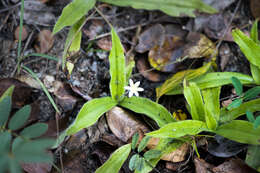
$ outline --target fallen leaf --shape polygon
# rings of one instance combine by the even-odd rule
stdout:
[[[255,19],[259,18],[260,16],[260,1],[258,0],[250,0],[250,8],[251,12]]]
[[[139,40],[139,42],[135,49],[138,53],[143,53],[149,50],[155,46],[158,45],[162,45],[164,43],[165,35],[165,31],[164,27],[160,24],[156,24],[144,31],[140,36],[138,40]]]
[[[22,28],[21,41],[24,41],[28,36],[28,32],[26,27],[25,24]],[[15,29],[15,33],[14,33],[16,41],[17,40],[19,40],[19,36],[20,28],[19,26]]]
[[[195,167],[196,169],[196,173],[209,173],[210,171],[214,166],[208,163],[204,160],[196,157],[194,160]]]
[[[0,79],[0,95],[2,95],[6,89],[7,90],[10,86],[14,85],[15,86],[14,91],[12,97],[12,106],[15,108],[20,108],[25,105],[28,104],[32,103],[32,97],[31,97],[33,93],[33,88],[32,88],[25,83],[19,81],[19,80],[12,78],[2,78],[4,79]]]
[[[158,82],[163,81],[167,78],[165,75],[159,74],[161,73],[153,70],[151,70],[151,67],[148,62],[145,58],[138,58],[137,63],[137,68],[140,73],[147,79],[153,82]]]
[[[183,56],[187,56],[190,58],[212,57],[214,57],[217,55],[214,55],[216,49],[215,44],[204,35],[199,33],[194,32],[190,32],[187,37],[186,39],[188,43],[185,45],[184,52],[185,52]]]
[[[98,47],[102,49],[103,50],[110,51],[112,47],[112,41],[110,37],[105,37],[103,38],[98,40],[97,43]]]
[[[245,163],[245,162],[240,159],[236,158],[237,159],[231,159],[227,161],[226,161],[220,165],[216,167],[213,168],[213,172],[216,173],[258,173],[258,171],[250,167],[246,164]]]
[[[179,67],[181,63],[175,62],[183,56],[183,48],[184,42],[180,37],[176,36],[166,36],[162,45],[155,45],[149,52],[148,58],[150,65],[156,69],[157,70],[164,72],[169,72],[176,73],[178,70],[178,65]]]
[[[49,30],[41,30],[39,34],[38,33],[37,42],[39,44],[35,44],[34,47],[38,53],[47,53],[52,47],[54,42],[54,38],[51,31]]]
[[[97,35],[102,33],[104,26],[103,22],[100,20],[92,20],[90,25],[88,29],[83,29],[83,33],[89,37],[90,39],[94,39]]]
[[[150,130],[149,129],[142,121],[138,119],[131,113],[119,107],[115,107],[108,111],[106,115],[107,119],[107,122],[110,129],[116,137],[125,142],[127,142],[131,139],[134,134],[140,130],[144,133],[148,132]]]
[[[76,105],[77,101],[79,100],[74,94],[69,84],[63,83],[59,81],[54,81],[53,83],[53,87],[54,95],[55,95],[57,99],[57,103],[61,106],[64,112],[72,111]]]

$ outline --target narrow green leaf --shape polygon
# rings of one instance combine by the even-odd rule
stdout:
[[[184,84],[184,91],[184,95],[189,105],[190,109],[190,113],[192,117],[193,120],[196,120],[205,121],[204,105],[203,102],[200,90],[196,84],[194,83],[189,83],[189,86],[185,86],[187,84]]]
[[[164,82],[163,85],[157,88],[156,89],[156,93],[157,101],[162,95],[166,94],[168,94],[171,92],[175,92],[176,88],[182,87],[181,85],[184,79],[185,79],[188,81],[189,81],[202,75],[206,73],[210,68],[212,64],[211,62],[197,69],[187,70],[182,71],[177,73],[174,75],[169,79]]]
[[[145,136],[141,141],[139,145],[138,146],[138,151],[137,149],[138,153],[139,153],[143,151],[146,147],[148,143],[148,141],[149,141],[151,137],[149,136]]]
[[[13,84],[12,86],[11,86],[2,94],[0,98],[0,102],[2,102],[2,100],[8,96],[11,98],[12,98],[12,94],[15,87]]]
[[[259,127],[260,123],[260,116],[258,116],[254,122],[253,125],[255,130],[256,129]]]
[[[246,101],[256,98],[260,93],[260,86],[255,86],[257,87],[252,88],[245,92],[244,96],[244,100]]]
[[[91,100],[84,104],[77,116],[75,121],[74,122],[67,130],[67,135],[71,135],[79,131],[84,128],[86,128],[94,124],[102,115],[113,107],[117,104],[114,100],[109,97],[103,97],[105,98],[100,98]]]
[[[243,86],[238,78],[237,78],[233,76],[232,75],[231,80],[233,85],[235,89],[237,95],[240,96],[242,95],[243,91]]]
[[[17,160],[13,159],[8,159],[10,160],[9,163],[10,173],[22,173],[22,171],[20,165]]]
[[[0,155],[5,155],[3,154],[9,153],[11,145],[10,146],[12,137],[10,133],[11,132],[3,131],[5,132],[0,132],[0,139],[1,143],[0,148]]]
[[[154,159],[160,157],[161,153],[161,151],[157,150],[150,150],[144,153],[144,158],[147,160]]]
[[[124,49],[122,45],[118,36],[113,28],[112,28],[111,32],[112,38],[112,48],[110,52],[109,58],[110,66],[110,73],[111,77],[110,84],[110,91],[111,95],[114,100],[119,101],[123,99],[124,91],[125,91],[124,87],[126,86],[126,77],[125,62]]]
[[[168,123],[173,122],[175,121],[172,116],[167,110],[166,108],[161,105],[154,102],[149,99],[140,97],[136,97],[134,96],[129,98],[125,97],[124,100],[119,103],[120,105],[121,106],[131,110],[137,113],[144,114],[151,118],[152,119],[161,127]]]
[[[182,16],[186,16],[195,17],[195,11],[198,10],[202,12],[212,13],[216,13],[218,11],[217,10],[204,3],[200,0],[181,0],[183,1],[175,0],[141,0],[143,1],[135,0],[130,0],[132,1],[124,0],[99,0],[102,2],[109,3],[111,4],[125,7],[126,6],[130,6],[137,9],[156,10],[160,10],[167,14],[171,16],[179,17]]]
[[[80,31],[79,33],[78,31],[84,22],[85,21],[85,17],[82,17],[81,19],[74,24],[73,25],[70,29],[70,30],[66,39],[65,46],[65,47],[70,44],[70,48],[69,51],[79,51],[81,42],[82,32]]]
[[[232,35],[234,40],[239,46],[241,50],[244,54],[248,60],[249,62],[253,64],[259,68],[260,68],[260,60],[259,62],[260,56],[259,54],[260,50],[260,45],[259,45],[256,43],[250,38],[248,36],[238,29],[236,29],[232,31]]]
[[[241,73],[231,72],[209,72],[211,73],[207,73],[191,80],[187,80],[190,82],[193,82],[197,84],[197,86],[201,89],[212,88],[221,86],[231,84],[231,80],[229,79],[233,76],[234,76],[240,80],[240,81],[243,85],[250,84],[255,84],[255,82],[253,78],[251,76],[242,74]],[[176,89],[170,90],[165,94],[169,95],[172,95],[179,94],[183,93],[183,87],[179,85],[174,88]]]
[[[117,149],[104,164],[95,171],[95,173],[106,173],[119,172],[120,169],[125,161],[128,157],[129,154],[131,150],[131,144],[126,144]]]
[[[53,34],[55,34],[60,31],[60,30],[66,26],[71,26],[81,19],[84,15],[86,15],[89,10],[93,8],[96,2],[95,0],[74,0],[64,8],[60,17],[56,23],[53,30]]]
[[[253,113],[249,111],[246,111],[246,115],[248,120],[250,121],[248,122],[254,123],[255,119]]]
[[[249,121],[237,120],[236,120],[231,121],[231,122],[218,127],[218,128],[215,132],[215,133],[231,140],[233,140],[242,143],[255,145],[259,145],[260,143],[260,128],[256,129],[254,129],[252,123],[248,122]]]
[[[220,113],[220,104],[219,100],[220,94],[220,87],[215,87],[217,88],[211,88],[203,90],[202,89],[202,93],[205,104],[204,103],[205,117],[206,123],[208,128],[214,130],[216,129],[218,124]]]
[[[24,128],[20,134],[21,136],[29,138],[34,138],[38,137],[42,135],[47,131],[48,127],[48,125],[44,123],[37,123],[32,125],[28,127],[25,128],[25,130]]]
[[[27,105],[25,106],[16,112],[10,120],[9,124],[8,125],[9,129],[14,130],[16,130],[23,126],[26,122],[30,115],[31,111],[31,106],[29,105]]]
[[[243,102],[243,98],[239,98],[234,100],[233,99],[232,103],[227,106],[227,109],[230,110],[235,108],[239,108],[237,107],[241,106],[242,102]]]
[[[54,149],[56,149],[64,140],[67,135],[66,129],[65,131],[64,131],[61,133],[60,134],[56,139],[55,143],[54,144],[51,148]]]
[[[4,98],[0,103],[0,127],[4,125],[7,121],[11,110],[11,98],[12,97],[8,96]]]
[[[255,82],[255,83],[259,85],[260,83],[260,68],[256,66],[255,65],[250,63],[250,66],[251,74]]]
[[[254,168],[255,169],[259,168],[260,166],[260,145],[250,145],[248,148],[246,158],[246,162],[249,166]]]
[[[137,166],[137,162],[139,159],[139,155],[138,154],[134,154],[131,158],[129,162],[129,168],[131,171],[135,170]]]
[[[242,115],[244,115],[246,111],[254,112],[259,111],[260,111],[260,99],[256,99],[254,100],[250,100],[252,101],[245,102],[240,105],[240,107],[229,110],[225,109],[227,108],[222,108],[221,111],[220,121],[221,123],[225,123],[233,120],[241,116]]]
[[[139,137],[139,133],[135,133],[132,138],[131,147],[133,151],[136,147]]]
[[[206,125],[204,122],[196,120],[183,120],[185,121],[181,121],[170,123],[164,126],[158,130],[148,133],[145,135],[161,138],[176,138],[181,137],[187,135],[195,135],[205,130],[208,130]]]
[[[130,60],[130,61],[127,66],[126,69],[126,84],[127,86],[130,76],[131,78],[132,70],[135,66],[135,61],[134,60]]]
[[[256,20],[255,21],[251,29],[250,34],[250,38],[255,42],[259,44],[258,35],[258,19]]]

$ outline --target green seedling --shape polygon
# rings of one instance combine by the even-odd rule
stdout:
[[[14,87],[10,87],[0,98],[0,139],[1,143],[0,150],[0,172],[6,172],[7,169],[12,173],[21,173],[22,171],[20,164],[23,163],[41,163],[43,162],[48,163],[52,163],[52,157],[46,153],[46,149],[51,147],[55,140],[47,139],[40,139],[39,137],[47,131],[48,127],[45,123],[37,123],[29,126],[23,129],[23,127],[29,117],[31,110],[31,106],[27,105],[22,108],[16,112],[10,118],[11,106],[11,98]]]

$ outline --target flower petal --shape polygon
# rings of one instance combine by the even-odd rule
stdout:
[[[129,93],[129,97],[132,97],[133,95],[133,93],[130,89]]]
[[[127,90],[131,90],[131,88],[132,87],[128,86],[123,87]]]
[[[140,84],[140,81],[138,81],[134,84],[137,88]]]
[[[132,79],[129,79],[129,84],[131,88],[134,84]]]
[[[140,94],[136,91],[135,90],[134,95],[138,97],[139,95]]]
[[[138,89],[137,87],[137,91],[141,92],[145,90],[144,89],[139,87]]]

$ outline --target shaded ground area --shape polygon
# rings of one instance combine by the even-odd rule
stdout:
[[[194,37],[189,35],[196,32],[195,36],[202,34],[207,38],[206,44],[214,44],[218,49],[218,54],[216,58],[216,71],[223,71],[240,72],[246,74],[250,73],[248,62],[232,39],[231,29],[237,27],[248,33],[256,14],[250,5],[249,0],[233,0],[226,1],[226,7],[218,0],[219,13],[212,15],[198,14],[196,18],[175,18],[158,11],[149,11],[118,7],[100,3],[96,5],[117,30],[122,43],[125,49],[127,61],[131,59],[135,60],[132,79],[141,82],[141,86],[145,90],[139,94],[154,101],[156,100],[155,88],[159,86],[168,78],[178,71],[188,69],[200,67],[204,62],[208,62],[210,58],[194,58],[182,60],[177,65],[167,66],[167,64],[177,60],[169,58],[168,51],[176,51],[176,57],[183,57],[188,48],[195,46],[191,44]],[[83,28],[83,37],[80,52],[71,53],[67,60],[75,65],[71,75],[61,70],[60,64],[56,61],[42,57],[34,56],[27,57],[22,60],[22,64],[31,69],[45,85],[53,97],[61,113],[57,114],[46,96],[37,82],[23,69],[19,72],[17,55],[20,8],[20,2],[13,0],[1,0],[0,5],[0,90],[1,94],[9,86],[13,84],[20,88],[15,90],[15,94],[21,97],[13,100],[16,104],[15,109],[19,108],[26,104],[31,104],[33,109],[30,119],[30,123],[38,121],[47,123],[49,128],[45,136],[56,137],[57,131],[61,132],[70,125],[84,103],[94,98],[109,96],[109,64],[108,57],[111,46],[110,29],[103,18],[92,9],[89,14],[94,13]],[[55,164],[66,173],[74,173],[93,172],[106,161],[114,150],[126,142],[114,135],[108,126],[107,116],[103,116],[96,124],[68,138],[56,149],[51,151],[55,158]],[[177,162],[161,161],[153,172],[217,172],[222,169],[226,172],[238,172],[235,168],[239,168],[252,171],[244,163],[247,146],[226,140],[221,138],[209,140],[204,138],[198,139],[198,148],[201,158],[197,157],[190,145]],[[24,28],[22,46],[22,54],[26,56],[32,53],[41,53],[56,57],[61,61],[68,28],[64,29],[55,36],[50,35],[54,25],[66,4],[71,1],[56,0],[47,2],[43,1],[25,1]],[[186,114],[185,99],[181,94],[174,96],[163,96],[160,100],[160,104],[164,105],[171,113],[181,110]],[[41,172],[45,173],[58,171],[53,166],[45,164],[30,164],[22,166],[27,173]],[[148,45],[161,41],[164,34],[169,38],[176,37],[182,41],[171,43],[169,47],[165,46],[162,50],[153,49]],[[134,116],[134,120],[142,123],[151,130],[157,128],[151,120],[142,116]],[[232,95],[232,86],[224,86],[221,93],[221,101],[228,100]],[[120,172],[130,172],[126,162]],[[228,168],[216,167],[225,162]],[[157,65],[156,62],[158,57],[163,57]],[[227,157],[217,157],[222,152]],[[128,111],[128,113],[135,115],[132,111]],[[123,115],[127,120],[128,115]],[[173,48],[168,48],[173,44]]]

